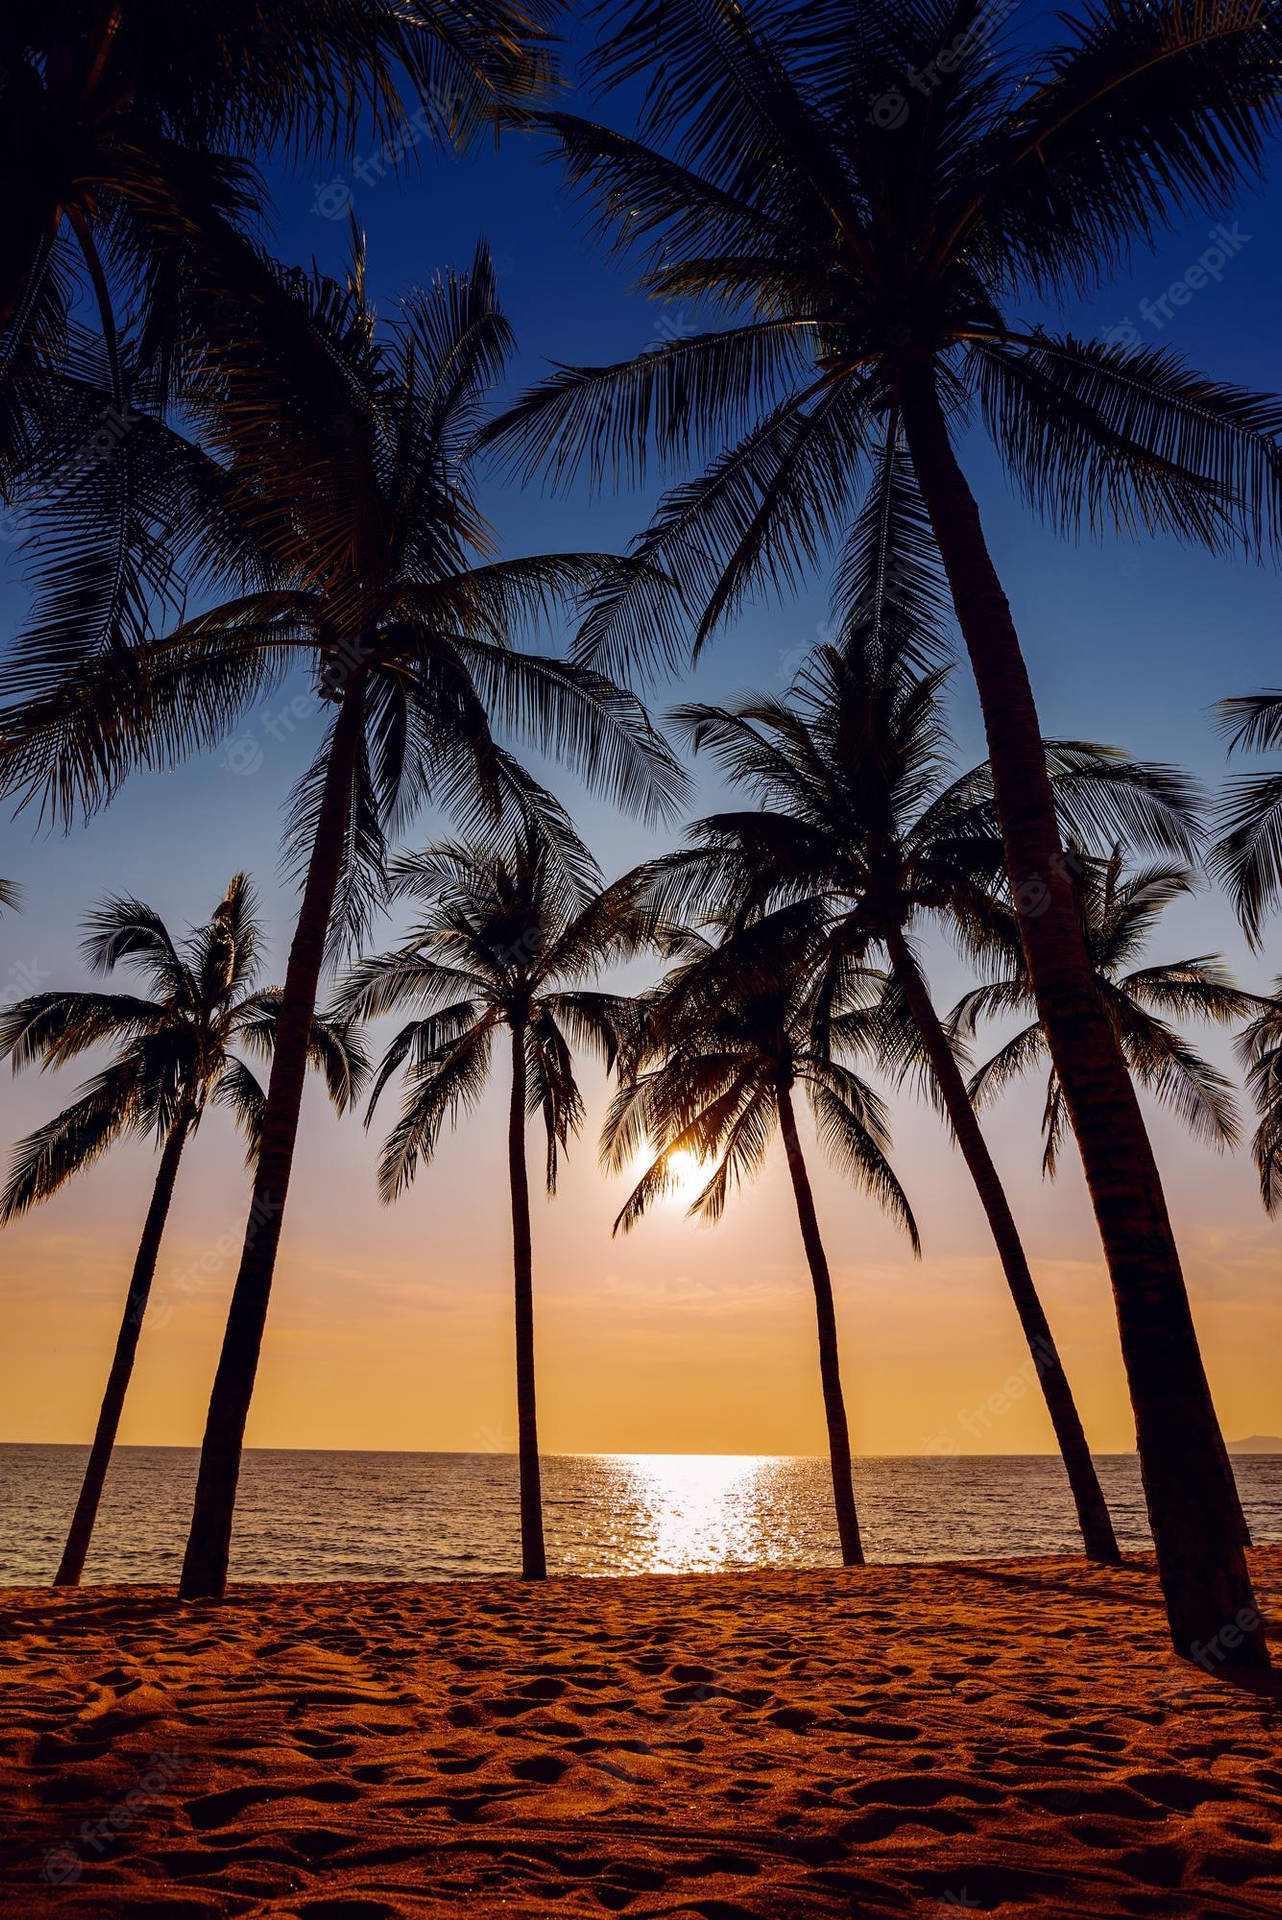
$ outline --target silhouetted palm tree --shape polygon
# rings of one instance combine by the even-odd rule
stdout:
[[[0,29],[0,195],[10,212],[0,256],[0,386],[15,370],[37,377],[63,341],[78,276],[86,275],[109,350],[114,352],[118,307],[143,302],[149,327],[168,333],[183,319],[173,295],[179,255],[240,242],[262,203],[254,169],[264,151],[283,148],[316,164],[348,155],[363,130],[383,171],[424,139],[464,145],[508,105],[536,98],[549,74],[549,8],[540,0],[440,0],[419,12],[387,0],[209,0],[202,6],[176,6],[172,0],[57,0],[51,5],[9,0]]]
[[[1129,873],[1120,845],[1104,860],[1070,851],[1085,940],[1101,997],[1127,1067],[1137,1083],[1177,1113],[1194,1134],[1220,1147],[1236,1145],[1239,1129],[1231,1085],[1162,1014],[1229,1024],[1259,1010],[1259,999],[1238,989],[1217,955],[1124,970],[1140,955],[1160,916],[1172,903],[1195,892],[1194,873],[1184,864],[1159,865]],[[1004,937],[1009,973],[966,994],[951,1017],[952,1029],[965,1037],[985,1015],[1037,1012],[1013,915]],[[1016,1035],[971,1077],[970,1094],[978,1105],[994,1097],[1008,1081],[1049,1054],[1041,1025],[1036,1021]],[[1043,1119],[1044,1171],[1053,1176],[1066,1124],[1064,1093],[1056,1067],[1050,1063]],[[1241,1540],[1250,1545],[1250,1532],[1223,1437],[1212,1406],[1212,1438],[1225,1467],[1224,1499]]]
[[[1208,858],[1208,868],[1224,881],[1252,948],[1260,945],[1264,917],[1282,900],[1282,770],[1236,777],[1227,787],[1217,816],[1221,833]],[[1257,694],[1228,699],[1220,703],[1220,714],[1229,738],[1229,751],[1262,751],[1282,745],[1282,691],[1268,690]]]
[[[1272,770],[1238,777],[1228,784],[1219,813],[1220,836],[1207,861],[1208,868],[1224,881],[1252,948],[1261,946],[1264,919],[1282,900],[1282,771]],[[1265,1208],[1274,1213],[1282,1197],[1282,989],[1278,980],[1273,999],[1256,1001],[1250,1024],[1239,1038],[1238,1051],[1259,1120],[1252,1145]],[[1223,701],[1220,711],[1230,738],[1230,750],[1264,750],[1282,745],[1282,692],[1274,689]]]
[[[759,693],[729,707],[685,706],[675,716],[696,750],[708,751],[732,783],[750,789],[761,810],[717,814],[694,824],[697,846],[654,862],[648,870],[664,913],[750,914],[786,900],[812,903],[819,940],[860,956],[878,948],[889,962],[888,1027],[902,1070],[921,1066],[944,1109],[984,1207],[1065,1462],[1087,1554],[1103,1562],[1118,1560],[1116,1540],[1076,1407],[1003,1187],[968,1098],[964,1075],[933,1003],[915,944],[916,931],[933,920],[970,952],[1011,931],[1002,901],[1003,853],[987,766],[954,776],[941,697],[946,674],[917,670],[904,646],[920,633],[896,589],[875,632],[862,629],[847,650],[817,649],[785,701]],[[1163,845],[1190,845],[1192,803],[1185,783],[1169,769],[1139,765],[1090,743],[1060,742],[1047,747],[1058,807],[1067,824],[1097,828],[1102,820]]]
[[[596,864],[563,821],[555,839],[522,837],[508,852],[449,843],[398,861],[392,875],[393,892],[424,904],[426,911],[398,950],[362,962],[345,982],[338,998],[344,1017],[366,1019],[412,1005],[418,1015],[398,1032],[377,1070],[366,1124],[384,1087],[397,1070],[406,1069],[400,1119],[386,1141],[379,1168],[380,1197],[390,1203],[411,1183],[420,1164],[434,1154],[443,1124],[475,1105],[488,1081],[495,1038],[506,1032],[511,1052],[508,1146],[514,1261],[519,1475],[523,1578],[542,1579],[546,1573],[536,1412],[531,1231],[526,1145],[527,1116],[540,1116],[546,1136],[546,1190],[555,1193],[559,1155],[582,1124],[584,1110],[573,1068],[573,1047],[591,1045],[611,1067],[637,1025],[634,1001],[581,985],[608,964],[633,955],[649,938],[649,923],[628,883],[602,891]]]
[[[1247,1076],[1247,1088],[1255,1106],[1258,1123],[1252,1142],[1253,1157],[1259,1177],[1263,1203],[1270,1214],[1275,1213],[1282,1202],[1282,979],[1275,984],[1275,997],[1257,1003],[1256,1015],[1237,1040],[1237,1051]]]
[[[1077,854],[1077,886],[1084,932],[1099,990],[1129,1069],[1138,1084],[1175,1113],[1195,1136],[1221,1148],[1236,1145],[1240,1131],[1231,1082],[1196,1050],[1172,1021],[1194,1019],[1228,1025],[1259,1012],[1260,1001],[1237,987],[1219,955],[1200,955],[1177,961],[1138,965],[1163,913],[1196,891],[1195,875],[1186,865],[1170,863],[1131,870],[1119,845],[1104,860]],[[1036,1003],[1014,941],[1007,950],[1014,970],[965,993],[951,1016],[951,1025],[963,1038],[973,1033],[981,1019],[1036,1012]],[[1042,1024],[1035,1020],[1008,1040],[971,1078],[970,1095],[978,1107],[993,1101],[1012,1080],[1049,1060]],[[1067,1125],[1063,1089],[1054,1064],[1050,1062],[1043,1118],[1043,1171],[1053,1177]]]
[[[684,647],[695,607],[695,650],[762,588],[791,585],[830,545],[847,543],[867,485],[889,498],[892,478],[919,490],[978,685],[1011,883],[1040,1012],[1065,1092],[1111,1274],[1162,1583],[1174,1645],[1185,1654],[1240,1614],[1260,1619],[1229,1513],[1228,1487],[1177,1250],[1140,1108],[1093,980],[1057,826],[1037,712],[1013,619],[956,446],[963,421],[978,410],[1014,483],[1055,523],[1166,531],[1225,550],[1273,541],[1282,516],[1279,404],[1193,374],[1169,348],[1086,341],[1021,322],[1020,305],[1078,296],[1195,208],[1222,208],[1259,166],[1282,103],[1278,0],[1092,6],[1055,20],[1056,43],[1030,49],[1027,31],[986,15],[981,0],[866,0],[857,8],[783,0],[618,0],[594,64],[601,83],[641,93],[639,138],[570,115],[540,115],[621,247],[643,250],[648,290],[691,314],[667,343],[617,366],[559,369],[518,406],[505,426],[527,466],[569,480],[585,458],[598,478],[640,473],[651,450],[670,463],[712,454],[702,473],[671,490],[581,634],[584,657],[605,662]],[[1268,1664],[1262,1627],[1243,1638],[1244,1663]]]
[[[112,1063],[87,1083],[76,1102],[19,1144],[0,1204],[0,1221],[8,1222],[53,1195],[122,1138],[152,1136],[162,1146],[161,1155],[84,1479],[55,1584],[78,1585],[94,1527],[184,1147],[211,1104],[229,1108],[246,1137],[251,1167],[259,1148],[266,1097],[250,1066],[232,1048],[237,1046],[266,1059],[273,1049],[280,996],[255,988],[262,940],[251,883],[244,874],[235,876],[207,925],[176,942],[154,910],[138,900],[112,897],[89,917],[83,951],[92,971],[106,974],[125,963],[148,978],[152,997],[89,991],[48,991],[30,996],[0,1011],[0,1059],[11,1058],[15,1072],[37,1061],[54,1068],[102,1044],[115,1046]],[[353,1101],[366,1071],[364,1057],[341,1026],[318,1019],[312,1021],[308,1052],[340,1113]]]
[[[22,890],[17,883],[6,880],[0,879],[0,909],[15,911],[20,909],[22,897]]]
[[[758,1171],[776,1131],[782,1136],[815,1300],[821,1376],[833,1490],[843,1565],[864,1563],[852,1478],[850,1439],[841,1381],[832,1283],[797,1125],[793,1089],[806,1092],[822,1145],[841,1170],[870,1192],[905,1227],[917,1252],[917,1229],[905,1195],[886,1157],[889,1142],[884,1104],[839,1055],[867,1044],[877,1022],[858,996],[880,980],[849,964],[815,970],[807,928],[785,912],[716,946],[696,931],[680,936],[686,956],[654,993],[642,1000],[646,1021],[642,1046],[611,1105],[603,1137],[603,1156],[614,1169],[627,1169],[647,1148],[658,1156],[636,1185],[615,1226],[627,1231],[674,1182],[674,1156],[688,1156],[715,1168],[688,1211],[709,1220],[719,1219],[732,1185]]]
[[[208,525],[214,555],[229,573],[239,567],[246,590],[156,640],[77,657],[74,631],[65,637],[72,661],[40,678],[47,645],[31,650],[22,706],[6,710],[0,778],[63,809],[100,803],[137,763],[168,764],[224,738],[232,721],[297,667],[310,671],[318,702],[334,718],[295,799],[291,832],[304,892],[286,975],[250,1218],[211,1402],[181,1590],[187,1597],[224,1591],[241,1449],[268,1305],[297,1131],[308,1029],[329,940],[359,933],[382,882],[383,832],[430,798],[470,828],[541,815],[548,797],[495,738],[496,725],[568,760],[622,803],[661,812],[681,789],[681,774],[637,701],[594,670],[512,646],[511,633],[597,581],[604,556],[567,554],[502,561],[476,499],[475,436],[512,344],[484,247],[467,275],[445,274],[403,302],[392,326],[380,332],[366,300],[359,261],[347,285],[300,277],[259,311],[260,330],[227,332],[188,401],[220,476]]]
[[[260,241],[268,213],[257,166],[268,151],[344,172],[318,187],[318,211],[341,212],[357,179],[398,171],[422,144],[466,147],[516,105],[540,98],[551,78],[553,0],[439,0],[422,10],[391,0],[212,0],[200,7],[167,0],[11,0],[0,22],[0,198],[7,210],[0,255],[0,496],[11,504],[10,536],[22,536],[34,583],[34,616],[7,679],[9,697],[19,697],[31,662],[37,684],[101,650],[146,638],[179,620],[195,589],[224,594],[227,528],[219,530],[220,480],[177,430],[191,383],[225,357],[226,339],[263,330],[278,299],[276,272]]]

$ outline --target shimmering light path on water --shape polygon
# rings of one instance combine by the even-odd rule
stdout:
[[[246,1455],[233,1556],[233,1576],[243,1580],[376,1580],[483,1577],[517,1570],[516,1466],[509,1455],[255,1451]],[[543,1462],[550,1570],[595,1575],[837,1564],[828,1463],[810,1458],[705,1455],[555,1456]],[[858,1461],[855,1485],[868,1558],[889,1561],[1034,1555],[1078,1550],[1067,1485],[1058,1459],[1047,1457],[916,1457]],[[190,1449],[123,1448],[113,1464],[86,1581],[168,1581],[177,1575],[198,1459]],[[84,1448],[0,1445],[0,1586],[45,1582],[54,1570],[83,1469]],[[1238,1456],[1234,1463],[1257,1541],[1282,1541],[1282,1456]],[[1111,1455],[1100,1460],[1101,1475],[1123,1547],[1148,1546],[1135,1458]]]

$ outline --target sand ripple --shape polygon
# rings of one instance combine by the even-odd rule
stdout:
[[[776,1920],[982,1911],[1004,1916],[1159,1916],[1214,1920],[1282,1915],[1282,1685],[1236,1686],[1175,1663],[1166,1650],[1152,1568],[1139,1560],[1114,1573],[1045,1560],[829,1572],[462,1585],[238,1587],[225,1607],[186,1606],[140,1587],[0,1594],[4,1650],[0,1657],[0,1904],[15,1916],[162,1920],[387,1920],[387,1916],[702,1916],[704,1920]],[[1260,1549],[1255,1568],[1281,1640],[1282,1549]]]

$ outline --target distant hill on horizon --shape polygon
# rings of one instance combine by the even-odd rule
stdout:
[[[1232,1453],[1282,1453],[1282,1436],[1274,1435],[1252,1435],[1240,1440],[1228,1442],[1228,1450]]]

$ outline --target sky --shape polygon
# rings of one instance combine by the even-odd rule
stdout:
[[[253,1446],[508,1450],[515,1444],[503,1088],[499,1084],[392,1209],[378,1204],[373,1172],[378,1140],[309,1088],[249,1439]],[[811,1295],[781,1153],[710,1229],[668,1203],[625,1239],[610,1238],[626,1185],[599,1172],[594,1144],[606,1090],[597,1069],[584,1064],[589,1115],[554,1202],[534,1201],[540,1426],[545,1451],[818,1452],[824,1443]],[[1227,775],[1212,708],[1224,696],[1278,683],[1278,574],[1161,543],[1071,543],[1037,524],[976,436],[963,450],[1023,639],[1046,733],[1100,739],[1189,768],[1212,789]],[[809,1156],[838,1296],[846,1393],[857,1452],[1047,1452],[1052,1436],[978,1204],[932,1110],[894,1096],[894,1160],[923,1230],[921,1262],[874,1205]],[[517,138],[463,160],[421,151],[398,180],[364,147],[364,166],[273,172],[278,253],[342,269],[349,206],[367,235],[369,279],[381,304],[488,238],[521,347],[512,392],[555,362],[622,359],[686,320],[640,297],[627,264],[603,256],[551,161]],[[297,900],[279,862],[282,808],[319,735],[290,685],[245,716],[227,742],[172,774],[135,776],[108,810],[64,836],[23,815],[0,823],[0,871],[24,886],[24,912],[0,919],[0,998],[88,981],[78,953],[81,916],[108,892],[140,895],[177,930],[205,919],[237,869],[255,876],[270,937],[269,975],[280,977]],[[90,1438],[156,1162],[149,1145],[125,1145],[1,1237],[0,1440],[66,1442]],[[1282,1431],[1280,1230],[1264,1216],[1247,1156],[1220,1157],[1149,1108],[1208,1367],[1228,1438]],[[1078,331],[1168,344],[1217,378],[1274,389],[1282,276],[1282,168],[1273,184],[1179,230],[1124,278],[1064,317]],[[247,1177],[229,1120],[214,1112],[187,1149],[120,1435],[127,1444],[198,1443],[247,1209]],[[1073,1154],[1052,1186],[1040,1179],[1037,1084],[1006,1096],[986,1123],[1094,1447],[1121,1452],[1134,1443],[1104,1265]],[[656,711],[680,696],[722,700],[750,686],[781,691],[825,618],[824,581],[791,602],[749,607],[690,679],[651,691]],[[485,502],[509,552],[620,547],[645,523],[646,495],[553,498],[491,481]],[[1224,899],[1208,888],[1166,916],[1152,958],[1222,952],[1246,985],[1262,991],[1282,967],[1282,927],[1249,954]],[[609,874],[673,840],[614,813],[561,773],[554,781]],[[18,1138],[69,1101],[82,1072],[0,1081],[4,1139]],[[983,757],[975,699],[960,668],[951,695],[960,763]],[[1185,281],[1222,219],[1234,242],[1218,277],[1193,290]],[[969,983],[955,956],[934,940],[926,953],[942,1005]],[[21,552],[6,553],[0,615],[9,632],[22,620]],[[427,845],[444,823],[425,813],[411,838]],[[1216,1035],[1206,1050],[1227,1066],[1230,1048]],[[715,798],[700,782],[690,812]]]

